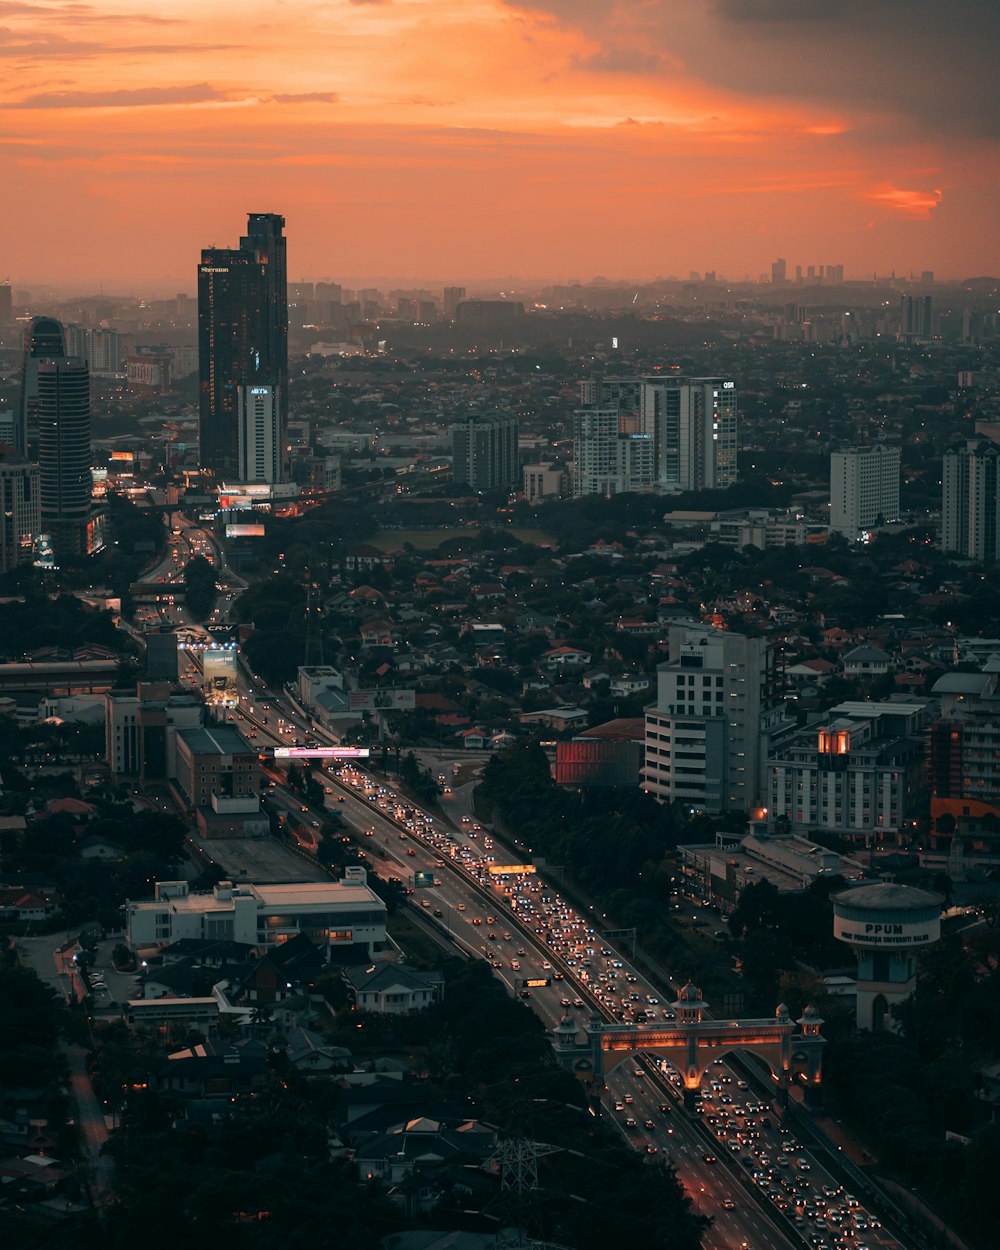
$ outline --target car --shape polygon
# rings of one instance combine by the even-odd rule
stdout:
[[[658,1106],[659,1112],[663,1114],[671,1114],[671,1108],[669,1104],[665,1102],[661,1102]]]
[[[648,1130],[652,1130],[656,1128],[655,1122],[650,1118],[645,1119],[643,1124],[644,1128]]]
[[[707,1153],[703,1156],[703,1161],[707,1164],[711,1164],[713,1165],[717,1163],[717,1156]]]
[[[721,1205],[724,1210],[735,1210],[737,1203],[731,1198],[722,1199]]]

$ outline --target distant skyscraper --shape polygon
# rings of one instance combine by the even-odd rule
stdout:
[[[90,554],[101,545],[92,532],[92,513],[91,435],[88,369],[80,359],[42,359],[37,367],[39,457],[42,529],[51,539],[57,563]]]
[[[929,339],[933,337],[933,297],[929,295],[918,296],[902,295],[900,302],[900,337],[907,340],[920,339]]]
[[[10,446],[0,445],[0,572],[6,573],[21,563],[31,563],[34,543],[41,529],[39,470]]]
[[[771,279],[772,285],[784,285],[787,277],[787,264],[785,259],[780,258],[771,263]]]
[[[598,408],[617,408],[620,434],[646,434],[653,443],[653,479],[656,486],[666,491],[714,489],[729,487],[737,481],[738,431],[738,401],[736,385],[732,380],[655,376],[638,378],[610,379],[587,383],[580,393]]]
[[[981,429],[977,422],[977,432],[987,436],[968,440],[960,446],[947,449],[943,457],[942,550],[990,564],[1000,559],[1000,447],[994,439],[1000,432],[996,426]]]
[[[445,287],[443,294],[444,317],[449,320],[454,320],[458,304],[465,300],[466,296],[466,289],[463,287]]]
[[[831,497],[830,530],[842,534],[851,541],[856,541],[879,526],[899,519],[900,448],[877,444],[832,452],[831,458]]]
[[[278,395],[275,387],[251,385],[238,387],[238,430],[239,452],[238,478],[242,482],[278,482],[281,477],[282,449],[280,437],[280,418],[278,408]]]
[[[496,414],[491,416],[474,415],[452,426],[453,456],[453,480],[467,484],[475,490],[485,490],[520,486],[520,476],[518,450],[518,423],[514,415]]]
[[[288,360],[287,348],[288,320],[286,242],[282,233],[284,218],[274,214],[249,214],[247,234],[236,249],[204,248],[198,274],[200,395],[200,457],[202,466],[219,478],[237,476],[239,455],[238,389],[242,386],[266,386],[274,388],[277,397],[278,435],[283,465],[287,411]]]
[[[13,316],[12,289],[9,284],[3,283],[0,286],[0,326],[12,324]]]
[[[38,369],[41,361],[48,358],[61,359],[66,356],[64,332],[61,323],[50,317],[35,317],[26,329],[22,361],[21,390],[19,405],[19,418],[15,424],[13,444],[15,449],[30,460],[38,460]]]

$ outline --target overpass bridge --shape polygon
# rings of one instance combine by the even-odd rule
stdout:
[[[582,1041],[575,1021],[565,1016],[554,1032],[557,1061],[592,1086],[593,1094],[600,1095],[606,1073],[627,1057],[642,1053],[666,1060],[682,1075],[685,1104],[692,1108],[705,1071],[715,1061],[742,1049],[753,1053],[768,1063],[781,1105],[787,1105],[789,1082],[795,1078],[803,1084],[805,1105],[816,1108],[820,1101],[824,1039],[819,1032],[823,1022],[814,1007],[807,1007],[798,1021],[791,1020],[786,1004],[779,1004],[773,1018],[720,1020],[706,1017],[707,1006],[698,988],[688,983],[680,992],[674,1005],[676,1020],[662,1025],[614,1025],[594,1016],[584,1027]]]

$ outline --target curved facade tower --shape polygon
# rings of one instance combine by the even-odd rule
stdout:
[[[25,331],[21,381],[21,392],[18,417],[14,430],[14,444],[15,450],[32,461],[37,460],[38,450],[38,369],[40,361],[47,359],[60,359],[66,356],[65,336],[62,323],[50,317],[35,317]]]

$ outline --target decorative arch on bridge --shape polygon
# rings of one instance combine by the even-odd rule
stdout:
[[[783,1104],[787,1102],[788,1083],[797,1076],[803,1083],[807,1105],[818,1106],[822,1079],[822,1051],[825,1041],[819,1032],[823,1022],[813,1007],[807,1007],[799,1021],[792,1021],[786,1006],[780,1003],[772,1019],[705,1019],[706,1005],[699,989],[689,983],[682,989],[674,1006],[677,1019],[666,1025],[614,1026],[594,1017],[585,1028],[586,1041],[581,1045],[575,1023],[566,1017],[556,1030],[556,1053],[562,1064],[593,1084],[596,1093],[602,1090],[607,1073],[623,1060],[640,1052],[664,1059],[681,1073],[686,1105],[692,1106],[706,1070],[715,1060],[739,1050],[752,1051],[767,1063]]]

